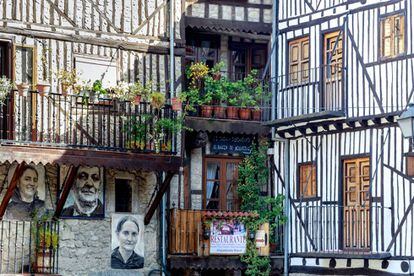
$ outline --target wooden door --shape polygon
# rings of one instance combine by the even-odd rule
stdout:
[[[347,250],[370,250],[370,201],[369,197],[370,179],[370,167],[369,158],[359,158],[357,159],[352,159],[344,160],[343,166],[344,170],[344,199],[343,230],[344,236],[343,247]]]
[[[325,35],[324,42],[324,64],[323,68],[324,76],[324,100],[323,102],[325,110],[333,111],[342,109],[342,67],[343,59],[342,55],[343,51],[342,46],[342,35],[338,32],[334,32]]]

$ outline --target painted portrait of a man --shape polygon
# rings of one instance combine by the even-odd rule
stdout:
[[[143,250],[144,246],[143,241],[144,226],[143,221],[143,217],[138,215],[114,214],[112,216],[112,243],[111,264],[111,268],[116,269],[139,269],[144,267],[144,257]]]
[[[103,169],[96,167],[80,166],[78,169],[75,180],[61,215],[63,217],[104,217],[103,192],[104,187],[103,182]]]
[[[7,207],[5,214],[5,218],[9,219],[24,220],[30,220],[33,216],[35,212],[40,213],[44,212],[45,204],[44,200],[45,198],[45,171],[43,165],[25,164],[22,169],[22,173],[19,178],[15,189]],[[15,164],[10,167],[7,178],[10,183],[17,166],[17,164]]]

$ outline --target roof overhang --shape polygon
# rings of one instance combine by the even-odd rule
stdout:
[[[236,21],[220,19],[205,18],[186,16],[185,19],[185,23],[186,27],[194,28],[200,30],[208,31],[213,32],[238,32],[267,35],[270,35],[272,31],[272,23],[253,22],[241,21]]]

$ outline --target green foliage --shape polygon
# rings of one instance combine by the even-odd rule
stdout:
[[[51,249],[57,249],[59,241],[59,237],[58,233],[54,227],[54,223],[52,219],[54,214],[51,212],[43,212],[43,210],[37,209],[32,214],[33,222],[31,225],[31,229],[33,237],[35,237],[35,246],[38,251],[44,248]]]
[[[264,223],[268,222],[270,226],[271,241],[273,239],[274,229],[277,224],[283,223],[284,219],[283,215],[283,196],[279,194],[276,198],[261,195],[261,188],[267,184],[268,177],[267,156],[267,145],[263,144],[258,147],[254,146],[251,155],[244,159],[239,166],[238,195],[241,200],[241,210],[244,211],[257,213],[258,217],[248,217],[243,219],[247,229],[254,232]],[[260,275],[269,275],[270,271],[270,259],[266,257],[257,256],[257,250],[252,241],[247,247],[246,254],[242,257],[242,261],[246,263],[248,267],[245,275],[257,276]]]
[[[92,86],[92,91],[97,95],[106,95],[107,93],[106,89],[104,89],[102,85],[102,81],[100,80],[95,80],[95,81]]]

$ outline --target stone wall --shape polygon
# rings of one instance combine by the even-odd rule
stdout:
[[[132,213],[144,215],[146,207],[151,198],[152,193],[156,183],[156,179],[154,173],[133,172],[131,173],[112,170],[108,170],[106,174],[107,179],[105,195],[105,218],[101,220],[95,220],[67,219],[62,221],[60,239],[59,262],[59,273],[63,275],[121,275],[119,274],[147,275],[151,270],[160,268],[159,247],[160,238],[159,231],[158,212],[155,212],[150,224],[145,227],[145,261],[143,269],[133,271],[123,270],[114,270],[110,268],[111,246],[111,215],[115,209],[115,178],[129,179],[132,187]]]

